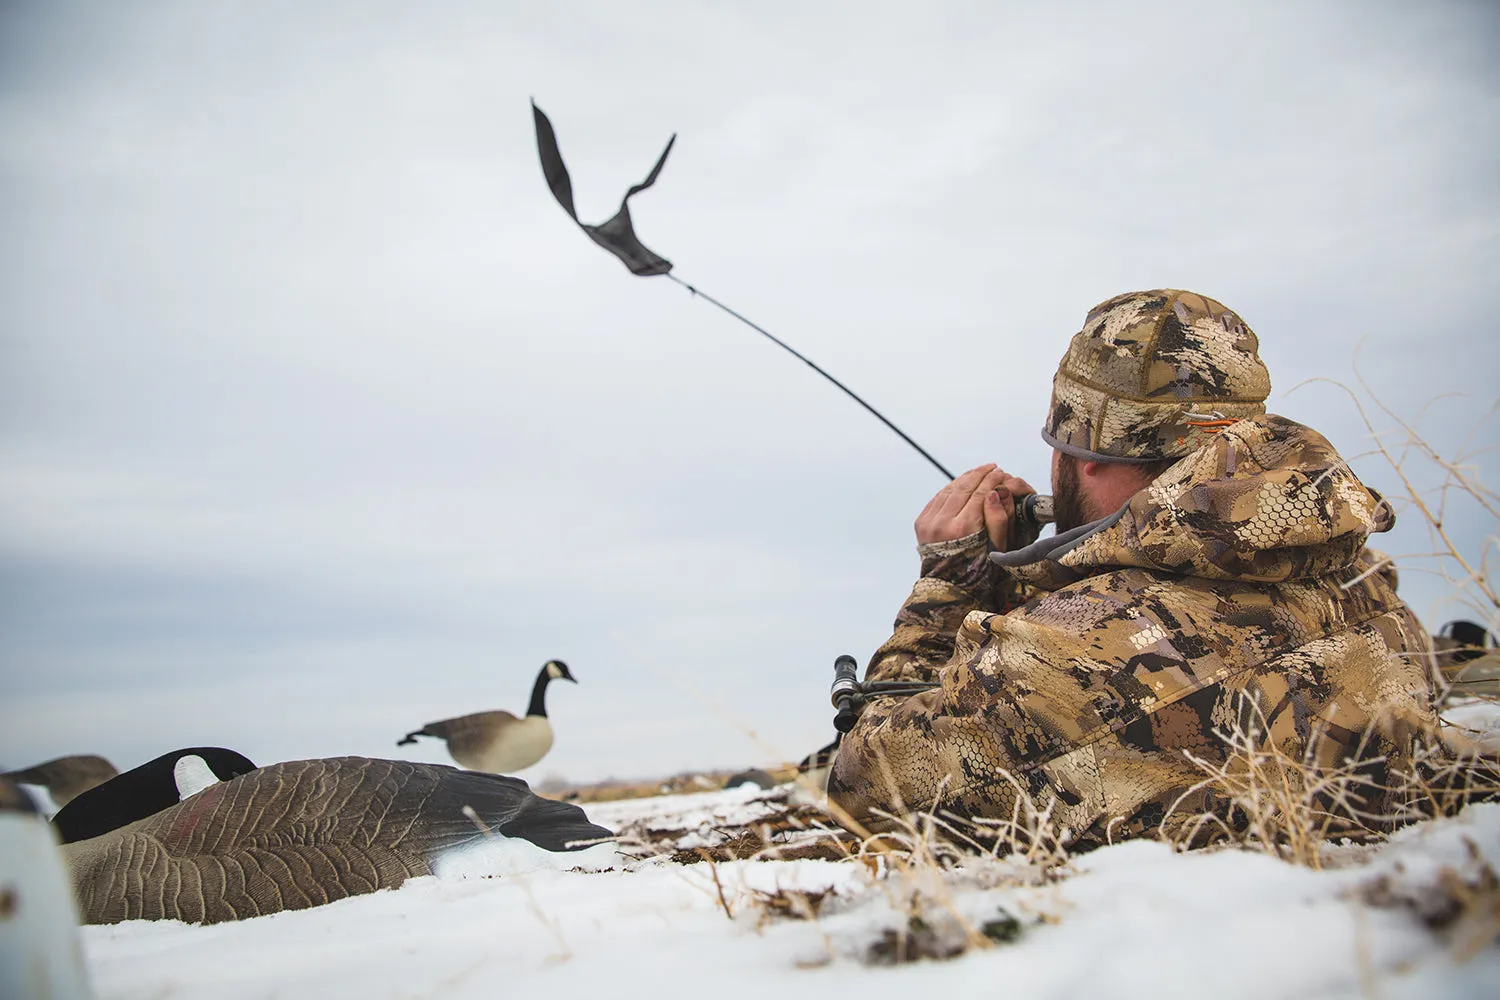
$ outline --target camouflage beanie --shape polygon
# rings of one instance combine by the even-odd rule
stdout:
[[[1225,426],[1247,416],[1263,414],[1270,389],[1269,373],[1258,355],[1258,339],[1239,317],[1217,301],[1181,290],[1156,290],[1120,295],[1093,308],[1071,342],[1055,376],[1048,419],[1041,436],[1056,449],[1081,458],[1116,462],[1143,463],[1191,454]]]

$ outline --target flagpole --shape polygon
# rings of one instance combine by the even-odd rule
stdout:
[[[597,244],[620,260],[633,274],[643,277],[665,275],[697,297],[701,297],[764,336],[812,368],[878,419],[921,455],[949,480],[955,479],[952,473],[885,416],[821,367],[751,320],[671,273],[672,263],[643,245],[634,231],[628,205],[631,198],[654,185],[675,143],[674,134],[643,181],[628,189],[614,217],[597,225],[585,224],[578,217],[574,203],[571,178],[562,157],[551,121],[533,100],[531,104],[539,156],[544,177],[554,197],[567,214]]]
[[[700,297],[752,328],[799,359],[842,391],[878,419],[920,454],[950,481],[956,477],[908,435],[862,398],[825,370],[789,345],[743,315],[668,271],[665,276],[685,288],[696,297]]]

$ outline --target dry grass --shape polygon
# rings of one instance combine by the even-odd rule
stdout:
[[[946,960],[974,951],[985,951],[1020,939],[1022,922],[1005,909],[990,907],[988,912],[977,916],[958,902],[958,891],[965,889],[1038,884],[1057,877],[1058,867],[1037,867],[1025,858],[1029,844],[1004,840],[1010,828],[973,829],[968,822],[930,812],[891,818],[893,829],[865,840],[866,850],[877,851],[882,864],[868,866],[870,887],[881,893],[897,920],[880,931],[861,957],[870,964],[892,965],[921,960]],[[1039,817],[1047,812],[1032,806],[1029,811]],[[988,847],[974,836],[989,836]]]
[[[549,778],[537,784],[533,790],[545,797],[585,804],[628,800],[666,795],[689,794],[723,789],[728,779],[741,772],[727,769],[683,772],[661,778],[611,779],[583,784],[574,784],[558,778]],[[778,763],[760,768],[778,783],[792,781],[796,774],[796,764]]]
[[[779,889],[774,892],[746,890],[732,903],[720,896],[725,914],[753,912],[758,926],[778,920],[819,920],[828,910],[882,904],[890,919],[858,951],[856,958],[871,964],[886,965],[922,960],[943,960],[1013,942],[1024,932],[1021,919],[992,903],[975,911],[959,903],[959,894],[967,890],[1044,885],[1062,878],[1068,857],[1051,822],[1051,805],[1037,805],[1017,781],[1017,806],[1005,820],[967,820],[934,811],[880,815],[884,830],[876,834],[830,805],[845,832],[810,842],[830,849],[827,858],[851,863],[858,875],[857,901],[833,892]],[[771,846],[740,857],[750,859],[787,856],[787,849]],[[721,859],[702,848],[698,851],[712,866]],[[715,870],[712,876],[716,888],[723,888]]]
[[[1443,580],[1448,596],[1446,603],[1462,609],[1493,634],[1500,634],[1500,579],[1495,568],[1500,547],[1500,495],[1482,483],[1476,459],[1493,448],[1475,444],[1482,431],[1493,427],[1492,419],[1500,409],[1500,401],[1490,408],[1484,419],[1476,422],[1451,455],[1444,455],[1418,428],[1425,416],[1448,397],[1440,395],[1427,403],[1412,422],[1400,418],[1369,386],[1359,371],[1356,357],[1355,370],[1359,391],[1335,379],[1312,379],[1300,384],[1325,383],[1343,391],[1353,404],[1368,433],[1372,447],[1349,458],[1379,457],[1400,487],[1385,493],[1399,514],[1416,514],[1429,541],[1429,549],[1397,555],[1394,560],[1401,572],[1431,575]],[[1477,519],[1484,531],[1477,551],[1466,551],[1456,541],[1452,524],[1466,515]],[[1431,677],[1440,702],[1451,694],[1450,678],[1437,668],[1436,656],[1431,656]]]
[[[682,876],[729,919],[751,923],[757,930],[787,920],[812,922],[824,939],[826,955],[811,965],[833,961],[837,952],[874,965],[945,959],[1015,941],[1023,932],[1023,920],[992,902],[976,905],[971,890],[1046,885],[1061,878],[1068,857],[1053,829],[1050,806],[1035,804],[1017,782],[1018,802],[1012,816],[1004,820],[965,821],[935,812],[880,817],[889,829],[874,833],[829,802],[826,809],[791,800],[790,789],[783,786],[748,801],[768,808],[767,814],[745,822],[682,829],[643,818],[620,829],[621,848],[640,861],[661,859],[682,866]],[[848,865],[852,877],[833,887],[764,887],[764,877],[732,862],[822,859]],[[856,908],[882,916],[866,936],[836,948],[823,924],[824,918]],[[967,894],[968,906],[960,905],[959,894]]]
[[[746,807],[761,806],[762,816],[739,822],[705,822],[691,829],[662,823],[647,816],[623,824],[617,832],[627,854],[639,859],[665,857],[684,864],[744,860],[789,860],[803,858],[840,860],[858,852],[857,837],[835,824],[831,815],[818,807],[790,802],[787,788],[772,789],[744,803]]]
[[[1382,840],[1393,830],[1423,820],[1456,814],[1467,802],[1500,798],[1500,762],[1488,757],[1455,755],[1432,733],[1410,762],[1384,770],[1385,759],[1356,753],[1336,766],[1321,768],[1307,758],[1296,758],[1260,736],[1263,730],[1252,726],[1218,734],[1229,750],[1223,763],[1187,755],[1204,773],[1204,779],[1181,794],[1164,819],[1161,836],[1180,851],[1223,843],[1265,852],[1288,862],[1323,869],[1328,844],[1338,840],[1368,843]],[[1177,809],[1186,801],[1198,801],[1206,790],[1215,806],[1190,816],[1177,816]]]
[[[1180,795],[1164,817],[1162,836],[1180,850],[1227,843],[1268,853],[1284,860],[1320,869],[1323,845],[1335,837],[1366,839],[1374,834],[1358,802],[1371,790],[1361,768],[1354,761],[1326,771],[1287,755],[1275,743],[1264,744],[1255,730],[1220,733],[1229,750],[1223,763],[1216,763],[1191,754],[1185,755],[1206,774],[1204,779]],[[1218,806],[1189,817],[1176,815],[1182,802],[1198,799],[1207,790]]]

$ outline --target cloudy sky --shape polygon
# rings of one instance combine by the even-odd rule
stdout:
[[[394,748],[401,733],[433,719],[489,708],[523,709],[534,672],[550,656],[567,660],[581,683],[552,688],[557,747],[529,776],[645,775],[802,756],[831,735],[826,695],[834,655],[865,657],[881,642],[916,570],[910,521],[943,480],[918,455],[793,358],[665,279],[638,279],[585,239],[549,197],[536,160],[528,98],[552,115],[584,220],[603,220],[676,132],[679,140],[657,186],[633,201],[638,233],[688,280],[759,321],[852,386],[954,470],[992,459],[1041,485],[1049,456],[1037,435],[1058,356],[1092,304],[1129,289],[1182,286],[1223,300],[1257,330],[1274,382],[1272,409],[1320,428],[1351,456],[1371,443],[1347,396],[1310,378],[1353,379],[1355,354],[1373,390],[1407,419],[1442,392],[1420,424],[1440,449],[1492,445],[1499,356],[1494,297],[1500,266],[1500,15],[1490,3],[932,4],[43,2],[0,3],[0,764],[19,766],[65,752],[100,752],[125,767],[182,744],[228,744],[261,761],[349,753],[447,760],[439,745]],[[1402,590],[1431,626],[1453,616],[1445,584],[1407,559]],[[1494,528],[1459,503],[1447,524],[1471,554]],[[1431,547],[1412,514],[1380,546],[1405,555]],[[1354,466],[1378,490],[1401,491],[1389,466],[1367,457]]]

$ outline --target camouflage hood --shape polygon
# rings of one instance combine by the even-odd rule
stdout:
[[[1176,464],[1111,516],[1011,553],[993,553],[990,558],[1022,580],[1049,590],[1114,568],[1133,567],[1208,579],[1274,583],[1319,577],[1352,568],[1371,533],[1389,530],[1395,522],[1390,504],[1362,484],[1324,436],[1307,427],[1273,414],[1245,418],[1223,429],[1209,443]]]

